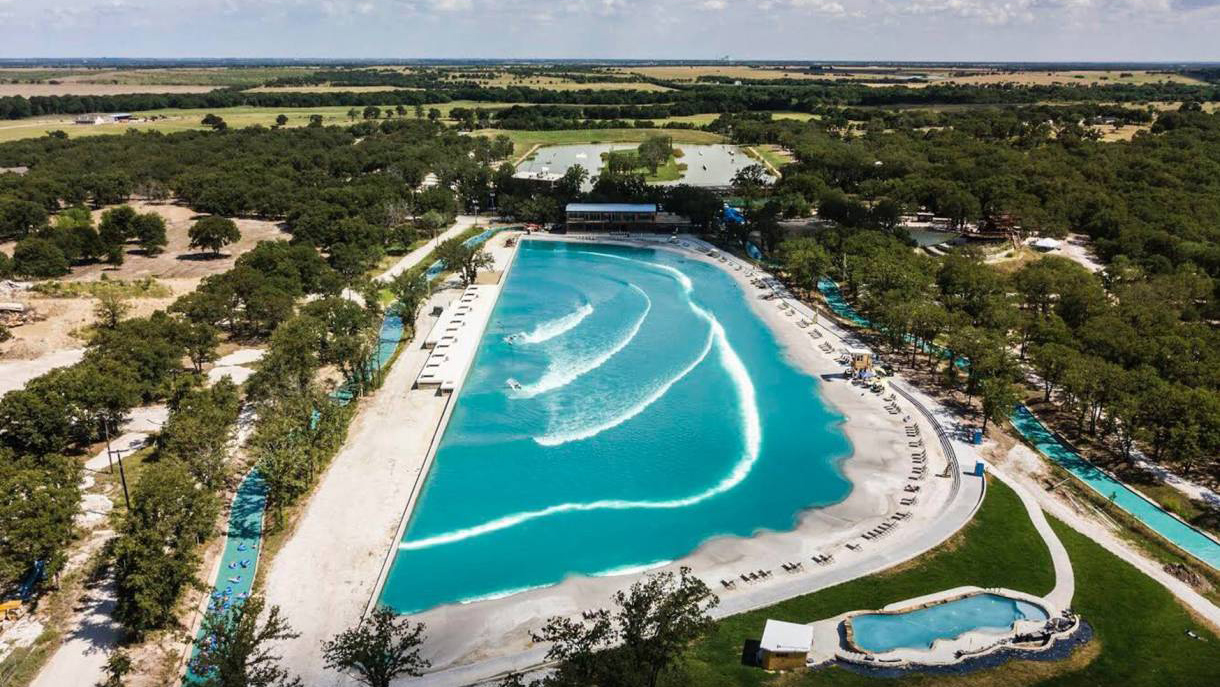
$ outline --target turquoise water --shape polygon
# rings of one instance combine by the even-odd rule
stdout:
[[[1150,528],[1186,552],[1214,568],[1220,569],[1220,544],[1138,494],[1064,445],[1025,406],[1019,405],[1010,417],[1015,428],[1041,452],[1069,471],[1095,491],[1138,519]]]
[[[770,331],[750,309],[739,286],[719,268],[665,251],[525,240],[519,250],[382,591],[380,602],[404,613],[448,603],[492,597],[557,582],[572,574],[618,574],[683,557],[710,537],[792,529],[801,510],[841,501],[851,489],[837,465],[851,450],[837,425],[843,419],[820,402],[816,380],[788,365]]]
[[[899,614],[862,614],[851,619],[855,644],[868,652],[882,653],[901,648],[928,649],[939,639],[953,639],[967,632],[978,630],[1000,632],[1010,631],[1017,620],[1045,620],[1049,617],[1044,609],[1034,604],[994,594],[977,594]]]

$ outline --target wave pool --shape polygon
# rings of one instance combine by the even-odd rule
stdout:
[[[687,555],[710,537],[792,529],[801,510],[840,502],[851,490],[838,465],[851,449],[838,426],[842,418],[825,406],[817,393],[817,380],[789,365],[767,326],[754,314],[737,284],[719,268],[668,251],[523,240],[382,589],[380,602],[404,614],[444,604],[488,599],[559,582],[569,575],[617,575],[660,565]]]

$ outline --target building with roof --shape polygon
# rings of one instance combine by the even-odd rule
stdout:
[[[805,667],[807,658],[813,642],[813,630],[811,626],[769,619],[766,623],[758,651],[758,662],[765,670],[785,670]]]
[[[584,232],[655,231],[657,226],[658,209],[656,204],[596,203],[571,203],[566,206],[565,215],[567,230]]]

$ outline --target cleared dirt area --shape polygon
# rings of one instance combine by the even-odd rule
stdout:
[[[40,320],[9,329],[13,337],[0,345],[0,379],[12,373],[21,373],[20,366],[10,371],[7,362],[18,361],[48,370],[58,366],[56,362],[62,359],[64,365],[75,361],[65,352],[84,347],[84,335],[96,319],[93,311],[96,300],[92,298],[46,298],[36,293],[6,294],[5,300],[16,300],[37,312]],[[179,295],[192,292],[199,283],[199,278],[160,279],[159,283],[172,293],[161,298],[132,298],[126,302],[133,307],[128,316],[135,317],[149,315],[154,311],[167,308]]]
[[[290,237],[277,222],[248,219],[235,219],[242,236],[239,241],[223,248],[219,257],[189,247],[188,229],[200,215],[191,209],[180,205],[134,201],[129,203],[138,213],[155,212],[163,217],[167,224],[167,245],[164,252],[154,257],[148,257],[134,247],[129,247],[123,264],[119,266],[96,264],[77,267],[64,281],[81,281],[98,279],[104,274],[111,279],[133,280],[148,277],[163,279],[198,279],[232,269],[237,257],[253,248],[258,242],[266,240],[286,240]],[[95,223],[99,222],[103,209],[93,212]]]
[[[218,258],[190,249],[187,232],[197,214],[188,208],[171,204],[154,204],[138,201],[130,203],[138,212],[156,212],[166,219],[168,244],[165,253],[150,258],[134,247],[129,248],[122,266],[96,264],[79,266],[61,280],[65,282],[95,281],[103,278],[128,282],[150,277],[169,290],[169,295],[152,298],[130,298],[131,316],[141,316],[169,306],[177,297],[195,289],[203,278],[232,268],[238,256],[265,240],[285,240],[289,237],[276,222],[244,219],[235,219],[242,234],[241,241],[224,248]],[[0,373],[4,373],[2,361],[39,359],[46,355],[83,346],[86,328],[95,321],[93,310],[96,300],[90,297],[48,298],[31,291],[13,291],[0,294],[0,300],[18,301],[35,310],[41,316],[37,321],[11,328],[12,339],[0,344]],[[11,255],[14,243],[0,244],[0,250]],[[96,211],[95,221],[100,218],[101,211]]]

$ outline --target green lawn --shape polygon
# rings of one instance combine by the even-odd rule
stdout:
[[[760,637],[766,618],[806,623],[858,609],[875,609],[894,602],[958,586],[1005,587],[1039,595],[1047,593],[1054,586],[1053,569],[1048,550],[1030,522],[1017,495],[997,480],[990,480],[986,498],[973,522],[943,545],[910,564],[783,602],[769,608],[723,619],[714,635],[694,647],[690,654],[691,684],[710,687],[763,685],[775,677],[759,669],[741,665],[740,657],[744,640]],[[844,670],[810,672],[800,684],[838,684],[837,680],[851,675]]]
[[[1214,684],[1220,667],[1220,638],[1198,625],[1163,587],[1070,528],[1051,521],[1073,560],[1076,581],[1075,609],[1095,627],[1096,639],[1062,662],[1011,661],[999,667],[962,676],[912,676],[899,679],[872,678],[838,668],[775,675],[739,664],[743,640],[759,637],[766,618],[806,623],[855,609],[866,609],[959,585],[1002,586],[1042,595],[1054,585],[1050,557],[1013,491],[992,479],[986,500],[973,522],[951,540],[912,564],[778,604],[765,610],[738,615],[722,621],[714,635],[692,648],[687,661],[692,684],[711,687],[768,685],[793,686],[892,685],[985,687],[1038,685],[1127,687],[1142,686],[1190,687]],[[1188,627],[1207,640],[1202,642],[1185,636]]]

